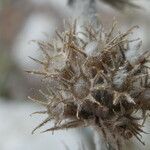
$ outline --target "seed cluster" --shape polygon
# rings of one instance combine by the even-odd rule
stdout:
[[[134,60],[128,58],[129,54],[139,50],[140,44],[134,49],[130,49],[130,43],[138,42],[135,40],[129,40],[129,36],[137,26],[133,27],[124,33],[117,31],[117,25],[115,21],[107,34],[102,27],[96,27],[91,24],[85,25],[83,31],[79,32],[77,30],[76,20],[73,25],[68,23],[66,31],[62,33],[56,32],[57,37],[53,42],[45,41],[47,42],[38,41],[39,46],[44,55],[43,61],[31,58],[42,65],[42,69],[39,71],[26,71],[30,73],[44,76],[43,77],[43,81],[47,87],[47,92],[39,91],[44,96],[45,100],[37,100],[31,97],[30,99],[43,105],[47,109],[44,111],[34,113],[49,115],[45,120],[34,129],[33,132],[47,123],[52,120],[55,122],[54,126],[44,131],[44,132],[62,129],[90,126],[94,127],[105,138],[107,143],[111,145],[114,149],[119,150],[122,148],[123,141],[135,137],[142,143],[145,144],[141,139],[142,128],[147,116],[147,112],[150,108],[150,94],[149,69],[147,65],[148,61],[149,51],[139,53]]]

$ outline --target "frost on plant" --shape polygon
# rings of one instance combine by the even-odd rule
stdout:
[[[44,106],[45,110],[42,112],[34,112],[40,114],[47,114],[47,118],[33,130],[33,134],[38,129],[47,123],[52,120],[56,123],[53,126],[43,132],[65,129],[83,127],[89,126],[95,128],[100,135],[104,137],[107,143],[117,150],[121,149],[124,141],[136,137],[143,145],[144,143],[141,139],[141,133],[146,133],[142,129],[147,116],[147,112],[150,108],[150,94],[149,69],[147,65],[149,53],[149,50],[141,53],[137,52],[140,48],[140,43],[136,48],[130,49],[130,44],[138,41],[129,38],[129,36],[137,26],[133,27],[123,34],[117,30],[115,21],[113,24],[109,32],[104,31],[103,27],[94,27],[89,23],[84,26],[83,32],[77,32],[76,27],[76,21],[72,24],[66,25],[66,30],[62,33],[56,32],[56,37],[53,42],[45,41],[38,41],[39,46],[44,55],[43,61],[31,58],[43,67],[37,71],[27,71],[30,73],[43,76],[42,80],[47,88],[46,92],[40,91],[43,96],[43,100],[38,100],[30,97],[30,99]],[[136,55],[134,61],[130,55],[134,53]],[[85,38],[80,38],[81,36]]]

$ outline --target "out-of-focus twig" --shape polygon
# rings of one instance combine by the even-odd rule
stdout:
[[[101,1],[110,5],[116,8],[117,9],[122,10],[122,9],[126,7],[124,6],[129,6],[132,7],[137,8],[141,7],[137,4],[132,1],[134,0],[98,0]],[[68,4],[71,5],[72,5],[78,0],[68,0]],[[93,3],[97,0],[90,0],[91,2],[92,3]]]
[[[120,10],[121,10],[126,6],[128,6],[136,8],[140,8],[141,7],[137,4],[132,1],[134,0],[102,0],[103,2],[108,4]]]

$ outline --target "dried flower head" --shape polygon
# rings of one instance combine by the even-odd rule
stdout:
[[[145,144],[141,139],[142,128],[147,116],[147,112],[150,108],[150,95],[149,68],[145,65],[148,61],[149,51],[140,51],[141,42],[130,50],[130,43],[138,41],[134,40],[130,40],[129,36],[137,26],[133,27],[124,33],[117,31],[116,22],[114,22],[109,32],[104,31],[103,27],[93,27],[92,24],[85,25],[83,32],[77,32],[76,25],[76,21],[72,25],[68,23],[66,31],[62,33],[56,32],[57,36],[53,43],[48,42],[38,41],[39,46],[44,55],[43,61],[31,58],[42,65],[42,69],[39,71],[27,71],[30,73],[44,76],[43,77],[43,81],[47,87],[47,92],[39,91],[44,96],[45,100],[37,100],[31,97],[30,99],[44,106],[47,110],[40,112],[34,112],[40,114],[48,114],[47,118],[33,130],[33,133],[39,128],[43,126],[48,122],[52,120],[55,122],[54,126],[44,131],[44,132],[56,130],[89,126],[93,127],[105,138],[107,143],[111,145],[114,149],[118,150],[122,148],[123,141],[135,137],[142,143]],[[143,112],[140,115],[139,112]],[[132,55],[135,57],[130,57]]]

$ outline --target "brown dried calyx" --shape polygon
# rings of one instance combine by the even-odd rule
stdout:
[[[150,95],[149,68],[145,65],[148,61],[149,51],[138,53],[140,44],[132,49],[130,49],[130,43],[136,40],[129,40],[128,37],[137,26],[133,27],[123,34],[116,30],[116,23],[114,22],[110,31],[106,33],[103,28],[95,28],[90,24],[85,26],[83,32],[77,32],[76,27],[76,20],[73,25],[69,24],[65,32],[61,33],[56,32],[57,37],[53,43],[38,41],[39,46],[45,56],[42,62],[33,58],[32,59],[40,64],[44,67],[39,71],[28,71],[29,73],[42,75],[47,87],[47,92],[39,92],[44,96],[45,100],[38,100],[31,98],[30,99],[43,105],[46,109],[44,112],[34,112],[41,114],[47,114],[48,116],[44,121],[33,130],[33,132],[44,125],[46,123],[52,120],[56,123],[54,126],[44,131],[44,132],[57,130],[61,129],[83,127],[88,126],[92,126],[102,134],[108,143],[115,149],[121,149],[124,140],[128,140],[134,136],[142,143],[141,138],[142,128],[147,116],[147,112],[150,108]],[[142,112],[140,117],[136,115],[138,112]],[[134,53],[134,58],[128,57]]]

